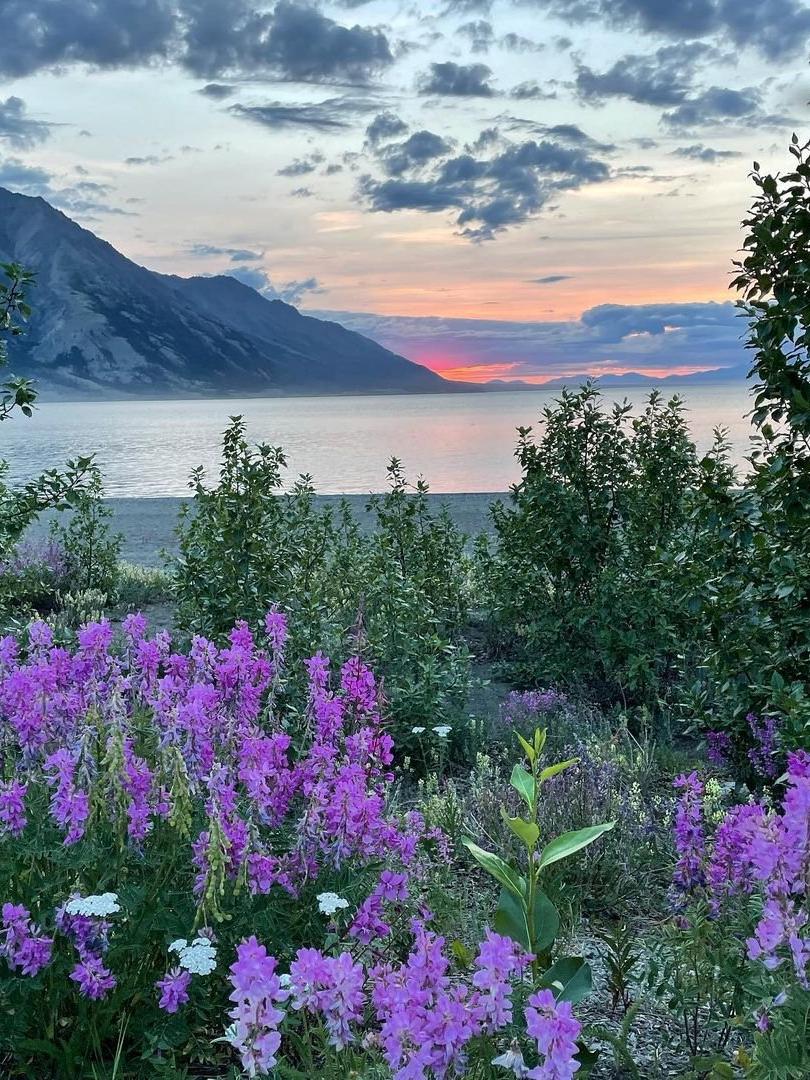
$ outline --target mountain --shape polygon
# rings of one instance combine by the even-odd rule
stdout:
[[[285,302],[267,299],[230,276],[183,278],[158,274],[138,265],[40,199],[0,190],[0,262],[19,262],[38,276],[31,298],[34,314],[26,335],[13,341],[9,354],[15,372],[35,379],[46,396],[142,397],[220,395],[451,391],[458,389],[438,375],[333,322],[305,316]]]

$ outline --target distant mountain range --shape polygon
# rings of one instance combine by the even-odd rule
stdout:
[[[11,357],[14,372],[35,379],[45,397],[82,398],[388,393],[445,393],[555,389],[584,382],[586,373],[537,385],[523,381],[493,380],[484,384],[450,381],[332,319],[305,315],[281,300],[271,300],[229,275],[185,278],[159,274],[140,266],[42,200],[0,189],[0,262],[18,262],[36,273],[36,286],[31,298],[35,313],[26,334],[12,342]],[[745,368],[730,368],[706,373],[657,379],[642,374],[604,375],[598,381],[605,386],[656,385],[673,381],[694,383],[744,378]]]
[[[66,397],[145,397],[283,393],[438,392],[458,389],[433,372],[336,323],[308,317],[280,300],[269,300],[230,276],[182,278],[157,274],[138,265],[40,199],[0,190],[0,262],[19,262],[38,275],[31,301],[35,311],[27,333],[12,343],[11,358],[18,373],[35,378],[46,395]]]

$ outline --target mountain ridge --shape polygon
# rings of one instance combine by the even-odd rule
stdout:
[[[305,314],[279,300],[269,300],[231,276],[182,278],[156,273],[129,260],[109,244],[39,198],[18,195],[0,187],[0,261],[21,263],[37,274],[37,284],[31,298],[34,314],[26,334],[14,341],[10,361],[39,383],[45,396],[140,397],[330,393],[453,392],[456,388],[433,372],[385,348],[359,333]]]

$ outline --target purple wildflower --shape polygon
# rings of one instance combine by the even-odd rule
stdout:
[[[114,976],[104,965],[101,957],[94,953],[87,953],[78,961],[68,977],[79,985],[80,994],[92,1000],[102,1000],[116,985],[116,980]]]
[[[25,808],[25,799],[29,785],[16,780],[0,782],[0,839],[5,833],[17,837],[24,831],[27,822]]]
[[[230,966],[230,981],[233,987],[229,1000],[235,1004],[228,1014],[234,1022],[225,1038],[239,1052],[243,1066],[250,1076],[265,1075],[275,1066],[281,1039],[278,1028],[285,1012],[276,1006],[287,999],[289,992],[283,989],[275,971],[276,961],[253,936],[238,945],[237,960]]]
[[[190,971],[174,968],[155,984],[156,988],[160,991],[159,1008],[170,1014],[174,1014],[189,1001],[188,990],[192,976]]]
[[[749,713],[746,718],[755,745],[748,752],[748,758],[755,771],[766,780],[773,780],[779,775],[781,770],[777,755],[780,741],[777,721],[776,717],[769,715],[758,717],[753,713]]]
[[[729,766],[733,746],[731,737],[727,732],[718,730],[708,730],[705,735],[708,761],[716,768],[723,769]]]
[[[525,1013],[527,1032],[537,1043],[537,1049],[544,1059],[539,1066],[528,1071],[524,1075],[535,1080],[569,1080],[580,1067],[575,1058],[578,1048],[576,1042],[582,1027],[573,1015],[572,1006],[567,1002],[556,1002],[550,989],[544,989],[534,994],[529,998]]]
[[[679,892],[688,893],[705,884],[704,864],[705,852],[705,844],[703,828],[703,809],[702,804],[703,786],[696,773],[692,772],[688,776],[683,774],[674,781],[673,786],[682,791],[676,812],[675,837],[678,858],[673,876],[673,886]]]

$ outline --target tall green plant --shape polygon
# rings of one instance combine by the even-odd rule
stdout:
[[[542,823],[539,818],[541,785],[579,762],[577,757],[543,767],[541,758],[547,735],[546,729],[536,729],[531,741],[517,735],[528,762],[528,769],[521,763],[514,764],[510,783],[526,805],[526,815],[513,817],[502,809],[504,821],[523,847],[524,853],[523,867],[515,867],[499,855],[481,848],[468,836],[463,842],[476,862],[502,886],[494,922],[495,930],[519,943],[534,956],[533,965],[535,975],[543,986],[554,987],[556,997],[575,1002],[590,990],[591,982],[590,970],[584,960],[574,957],[559,958],[552,964],[552,950],[559,928],[559,914],[541,885],[549,867],[581,851],[614,827],[615,822],[608,822],[565,833],[550,839],[542,837]]]

